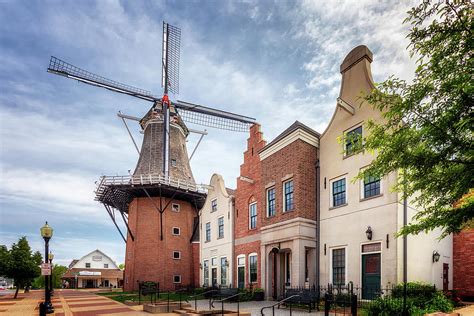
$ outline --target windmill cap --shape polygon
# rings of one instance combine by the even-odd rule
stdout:
[[[360,61],[365,58],[370,62],[372,62],[373,58],[373,54],[366,45],[360,45],[351,50],[351,51],[345,58],[341,65],[340,66],[340,72],[341,74],[345,72]]]

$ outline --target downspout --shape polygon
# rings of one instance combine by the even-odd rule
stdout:
[[[315,274],[316,282],[316,287],[319,288],[320,284],[320,194],[320,158],[319,160],[320,154],[320,150],[318,145],[317,151],[316,172],[316,250],[315,248],[316,254]]]

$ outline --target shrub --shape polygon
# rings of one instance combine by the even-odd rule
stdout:
[[[444,312],[450,312],[454,309],[453,304],[441,291],[436,291],[435,287],[430,285],[416,282],[407,283],[407,296],[406,303],[408,311],[410,315],[421,316],[427,313],[431,313],[439,311]],[[364,307],[365,310],[369,316],[373,315],[392,316],[402,315],[403,309],[403,284],[400,284],[393,288],[391,295],[380,297],[374,300]]]

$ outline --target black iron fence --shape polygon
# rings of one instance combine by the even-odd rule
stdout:
[[[437,291],[436,286],[415,284],[399,285],[389,285],[384,287],[376,286],[367,286],[361,287],[350,283],[343,285],[337,285],[329,284],[324,286],[298,287],[286,287],[284,296],[281,299],[295,295],[299,295],[290,301],[299,305],[305,305],[309,306],[309,310],[314,309],[324,309],[325,315],[357,315],[361,309],[365,309],[367,314],[372,315],[377,315],[384,311],[388,310],[393,311],[392,315],[408,315],[408,305],[419,305],[430,300]]]

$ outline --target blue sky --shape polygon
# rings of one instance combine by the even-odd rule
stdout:
[[[144,101],[75,82],[46,72],[50,54],[109,78],[161,94],[161,33],[163,20],[182,28],[182,37],[179,99],[255,117],[262,125],[265,138],[269,141],[297,119],[319,132],[323,132],[334,110],[340,82],[339,65],[350,50],[361,43],[366,45],[375,53],[372,68],[375,81],[382,81],[392,74],[410,81],[415,66],[405,50],[407,27],[402,22],[413,3],[369,0],[357,1],[62,1],[0,1],[0,213],[0,244],[10,245],[21,236],[26,236],[35,250],[43,249],[39,229],[47,219],[56,231],[50,244],[58,263],[65,264],[99,247],[119,263],[124,261],[125,245],[102,206],[94,201],[94,182],[102,175],[122,175],[134,168],[138,157],[123,125],[116,115],[119,110],[129,115],[142,116],[151,105]],[[192,167],[197,183],[208,183],[213,172],[222,174],[228,187],[234,188],[246,143],[247,134],[210,129],[192,160]],[[188,152],[193,149],[198,137],[191,135],[188,144]],[[133,134],[141,142],[138,125],[132,125]]]

